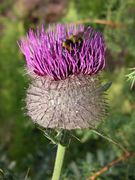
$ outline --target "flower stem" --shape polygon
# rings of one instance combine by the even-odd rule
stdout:
[[[67,146],[63,146],[60,144],[58,144],[57,152],[55,162],[54,169],[53,173],[52,180],[59,180],[60,178],[61,171],[63,163],[65,153],[66,147]]]

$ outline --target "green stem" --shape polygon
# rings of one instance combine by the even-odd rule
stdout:
[[[59,180],[60,178],[61,171],[63,163],[65,151],[66,149],[66,147],[61,145],[62,144],[58,144],[57,152],[55,162],[54,169],[53,173],[52,180]]]

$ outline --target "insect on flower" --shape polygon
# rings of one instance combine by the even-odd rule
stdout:
[[[36,33],[32,30],[29,31],[26,39],[22,39],[19,45],[26,59],[27,65],[27,70],[31,77],[31,83],[27,91],[26,104],[28,114],[34,122],[45,128],[60,129],[66,129],[68,130],[80,128],[80,129],[87,128],[94,126],[100,122],[106,114],[107,105],[104,92],[110,87],[110,83],[102,85],[100,78],[99,73],[105,66],[105,54],[106,48],[103,36],[100,32],[93,31],[93,28],[89,27],[85,29],[83,25],[70,25],[56,24],[52,29],[51,25],[45,33],[44,26],[39,30],[38,28]]]
[[[73,35],[65,40],[62,44],[63,48],[68,50],[70,50],[68,51],[73,50],[73,48],[78,47],[76,48],[81,48],[83,44],[83,37],[84,33],[82,32],[78,33],[77,35]]]

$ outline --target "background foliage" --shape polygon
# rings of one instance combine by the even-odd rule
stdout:
[[[2,0],[0,6],[0,94],[0,172],[0,179],[13,180],[11,179],[20,180],[24,179],[31,180],[42,180],[51,177],[56,149],[31,122],[24,114],[25,110],[23,109],[26,89],[28,85],[28,80],[24,70],[25,63],[18,47],[17,42],[21,36],[23,36],[29,27],[34,27],[38,24],[39,26],[43,21],[46,25],[50,22],[77,22],[82,21],[86,25],[90,25],[103,32],[106,40],[107,48],[107,66],[104,75],[105,81],[112,81],[113,85],[108,92],[109,96],[110,114],[103,123],[99,125],[98,130],[121,144],[131,152],[135,152],[135,144],[134,140],[135,134],[135,87],[133,83],[135,80],[135,73],[134,69],[128,70],[134,67],[135,55],[135,1],[133,0],[80,0],[31,0],[26,4],[26,0]],[[73,138],[67,151],[62,178],[62,180],[83,180],[92,175],[101,168],[124,153],[121,149],[89,130],[81,131],[74,132],[81,142]],[[98,177],[99,180],[124,180],[122,179],[130,180],[135,179],[135,158],[133,157],[111,168],[105,173]],[[103,23],[97,23],[96,19],[106,21]],[[110,22],[110,25],[106,25],[106,22]],[[127,81],[128,79],[132,82]]]

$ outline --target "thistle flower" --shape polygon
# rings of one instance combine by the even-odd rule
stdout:
[[[25,56],[27,65],[27,70],[31,77],[32,81],[28,89],[26,101],[28,114],[34,122],[46,128],[58,128],[67,129],[86,128],[95,126],[106,114],[106,104],[104,95],[104,91],[107,89],[106,85],[102,86],[100,80],[98,73],[100,71],[105,67],[105,45],[103,37],[100,32],[96,32],[89,26],[86,30],[83,25],[66,25],[58,24],[53,26],[49,26],[48,30],[45,33],[43,25],[41,29],[37,29],[36,33],[32,30],[28,32],[26,39],[21,39],[20,46],[21,50]]]

